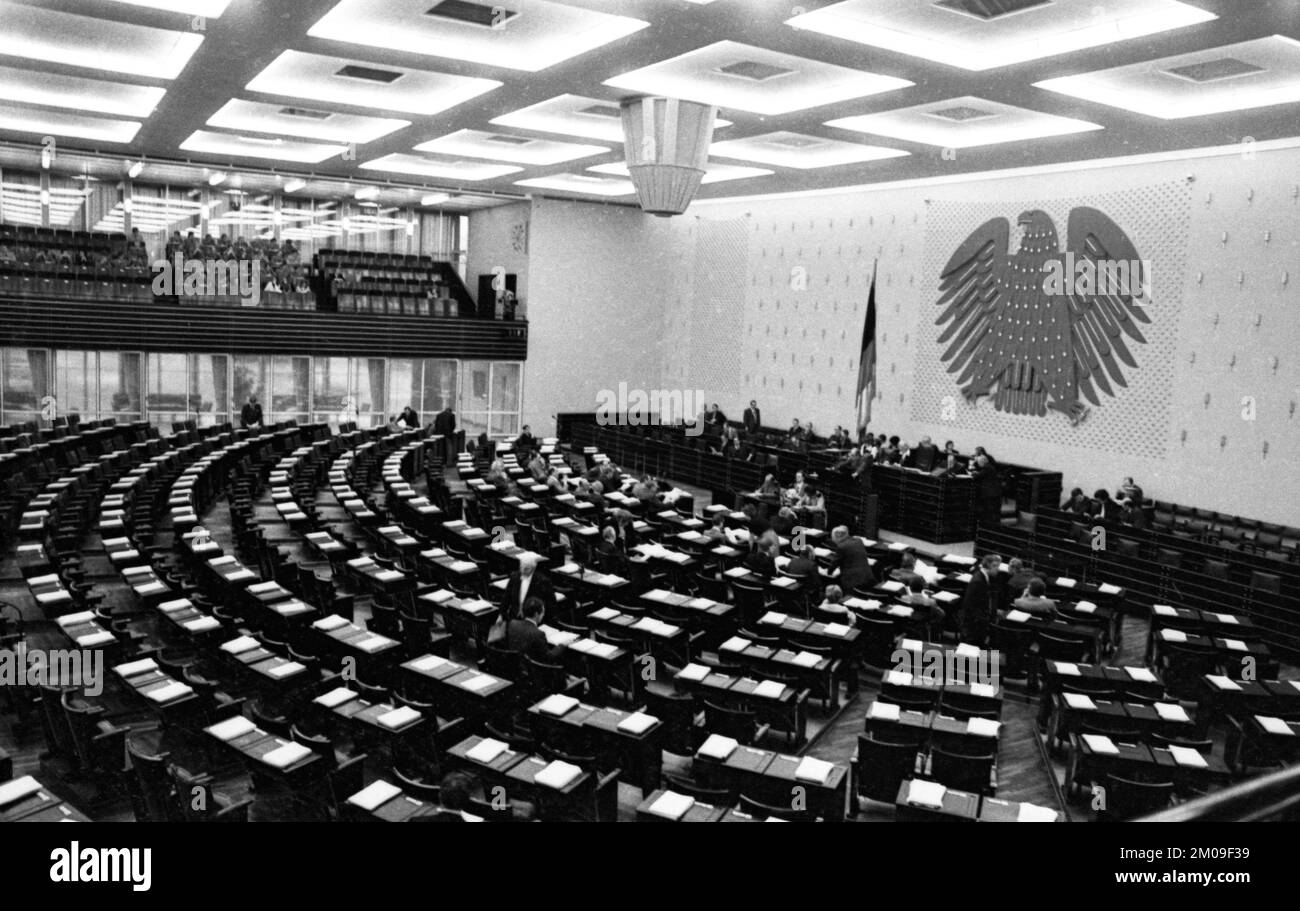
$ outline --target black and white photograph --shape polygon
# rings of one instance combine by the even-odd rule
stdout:
[[[381,891],[452,876],[461,861],[482,898],[512,894],[512,855],[547,856],[546,883],[610,861],[648,875],[815,881],[850,856],[914,890],[1003,889],[1032,867],[1037,888],[1146,898],[1198,888],[1218,903],[1288,883],[1283,830],[1224,825],[1300,818],[1300,0],[0,0],[0,822],[98,823],[71,829],[2,829],[7,882],[54,896],[194,895],[207,880],[278,901]],[[450,837],[338,824],[342,823],[1043,823],[1051,829],[830,831],[824,853],[791,831],[567,830],[471,829]],[[292,824],[212,830],[199,823]]]

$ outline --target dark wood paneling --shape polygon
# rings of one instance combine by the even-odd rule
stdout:
[[[524,360],[527,354],[527,323],[372,314],[336,313],[249,308],[241,309],[139,303],[131,304],[0,297],[0,345],[80,349],[356,356],[434,357]]]

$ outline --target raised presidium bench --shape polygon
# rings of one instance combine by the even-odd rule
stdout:
[[[16,779],[0,782],[0,822],[91,822],[85,814],[53,793],[35,777],[28,775]]]
[[[1060,822],[1062,817],[1057,810],[1023,802],[1010,801],[949,788],[942,784],[921,779],[907,779],[901,783],[896,800],[896,817],[897,821],[923,822]]]
[[[707,738],[694,754],[693,771],[695,779],[708,788],[724,788],[781,811],[770,815],[797,813],[807,819],[819,818],[829,821],[844,821],[847,810],[850,775],[848,767],[809,757],[798,757],[739,744],[735,739],[715,734]]]

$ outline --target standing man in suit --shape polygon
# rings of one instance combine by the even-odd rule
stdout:
[[[537,572],[539,561],[535,554],[523,554],[519,560],[519,570],[509,577],[503,602],[503,608],[508,621],[522,616],[522,608],[530,598],[538,598],[546,610],[554,610],[556,603],[554,588],[547,577]]]
[[[876,581],[870,565],[868,553],[862,541],[850,534],[847,526],[838,526],[832,530],[832,541],[839,556],[840,577],[839,584],[842,589],[850,594],[857,588],[868,588],[874,585]]]
[[[743,423],[746,435],[751,436],[757,433],[761,427],[761,412],[755,400],[751,400],[743,415]]]
[[[536,597],[528,597],[521,608],[519,617],[508,621],[506,630],[505,647],[510,650],[539,661],[550,661],[557,657],[560,647],[552,649],[540,627],[545,614],[545,608],[541,599]]]
[[[962,601],[960,612],[960,641],[983,647],[986,641],[990,622],[1000,602],[999,568],[1002,561],[999,554],[988,554],[983,557],[977,570],[973,573]]]
[[[455,439],[456,418],[449,403],[435,416],[434,425],[434,432],[444,437],[446,449],[446,459],[448,465],[455,466],[457,457],[457,447]]]
[[[531,434],[530,425],[524,425],[520,434],[515,441],[514,447],[517,459],[524,460],[534,451],[538,451],[538,446],[536,438]]]
[[[254,427],[263,427],[263,412],[261,404],[258,401],[256,395],[250,395],[247,402],[241,410],[241,425],[243,428],[250,429]]]

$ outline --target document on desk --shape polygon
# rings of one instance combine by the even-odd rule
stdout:
[[[1233,614],[1217,613],[1210,614],[1219,622],[1225,624],[1239,624],[1239,618]]]
[[[158,609],[163,613],[168,614],[175,613],[188,608],[193,608],[192,602],[185,598],[181,598],[164,602],[158,605]]]
[[[560,646],[567,645],[579,638],[578,634],[571,631],[556,629],[547,625],[542,625],[540,628],[546,637],[548,644],[552,646]]]
[[[358,694],[346,687],[337,687],[314,699],[313,702],[327,708],[334,708],[354,698],[357,698]]]
[[[1255,718],[1262,728],[1269,734],[1289,736],[1295,736],[1295,732],[1285,720],[1276,717],[1255,715]]]
[[[383,727],[394,730],[404,727],[418,720],[421,716],[419,711],[409,706],[402,706],[378,716],[375,720]]]
[[[441,589],[421,595],[421,599],[436,604],[441,604],[455,597],[454,593],[447,589]]]
[[[174,681],[159,688],[152,690],[147,694],[150,699],[159,703],[163,703],[187,696],[194,691],[185,683]]]
[[[755,685],[754,694],[759,697],[770,699],[778,699],[785,693],[786,685],[778,681],[764,680]]]
[[[206,731],[225,743],[256,729],[256,725],[249,719],[240,714],[226,720],[210,726],[206,728]]]
[[[278,665],[269,669],[269,675],[277,679],[281,679],[306,670],[304,665],[295,661],[288,661],[283,664]]]
[[[732,738],[716,734],[711,734],[698,749],[696,754],[718,760],[724,760],[734,752],[738,746],[738,741]]]
[[[1248,647],[1244,641],[1235,639],[1224,639],[1223,642],[1225,646],[1229,649],[1237,651],[1247,651]]]
[[[923,647],[922,641],[914,639],[905,638],[900,640],[899,647],[904,650],[909,651],[921,651]]]
[[[696,801],[693,797],[682,795],[672,791],[666,791],[647,807],[647,812],[660,817],[674,821],[680,820],[694,805]]]
[[[1055,584],[1060,587],[1067,588],[1074,588],[1078,582],[1075,579],[1066,577],[1059,577],[1055,580]]]
[[[289,742],[261,756],[262,761],[275,768],[285,768],[311,755],[311,749],[301,744],[294,742]]]
[[[955,650],[955,654],[965,657],[976,658],[980,657],[981,651],[979,647],[970,643],[959,643]]]
[[[970,695],[984,698],[995,698],[997,691],[996,687],[992,684],[978,683],[973,683],[969,685]]]
[[[27,775],[0,785],[0,807],[14,803],[40,790],[42,786],[33,776]]]
[[[1064,676],[1081,676],[1081,672],[1077,664],[1062,662],[1052,662],[1057,673]]]
[[[1129,675],[1131,679],[1139,682],[1156,683],[1157,681],[1155,674],[1145,667],[1131,666],[1123,668]]]
[[[1097,605],[1088,601],[1080,601],[1075,604],[1075,609],[1077,612],[1089,614],[1094,613],[1097,609]]]
[[[688,681],[697,682],[703,680],[709,673],[709,668],[703,665],[696,663],[689,663],[678,672],[677,677]]]
[[[146,658],[137,661],[121,664],[114,667],[114,671],[124,678],[128,678],[140,674],[157,669],[157,665],[153,658]]]
[[[596,642],[588,652],[593,656],[606,659],[611,657],[618,651],[618,647],[610,643]]]
[[[977,717],[968,718],[967,733],[972,735],[986,737],[997,737],[1000,726],[1000,722],[989,719]]]
[[[461,608],[466,611],[477,616],[497,610],[495,606],[490,602],[480,599],[473,599],[461,603]]]
[[[220,628],[220,623],[216,618],[209,616],[202,616],[186,622],[183,625],[186,630],[190,632],[197,633],[206,632],[215,629]]]
[[[751,645],[751,641],[739,636],[733,636],[728,639],[719,646],[720,650],[735,652],[742,652]]]
[[[1191,768],[1207,768],[1208,764],[1203,755],[1195,749],[1174,745],[1170,745],[1169,750],[1174,760],[1179,766]]]
[[[644,712],[637,711],[630,714],[619,722],[617,726],[618,730],[636,735],[640,735],[657,723],[659,719]]]
[[[1087,734],[1083,734],[1082,739],[1094,753],[1109,754],[1119,754],[1119,749],[1111,739],[1105,735]]]
[[[801,760],[794,774],[797,780],[807,781],[825,785],[834,769],[833,763],[812,757],[805,756]]]
[[[1080,710],[1096,710],[1096,705],[1090,697],[1084,694],[1072,693],[1063,693],[1062,698],[1066,705],[1073,709]]]
[[[551,762],[535,776],[535,783],[547,786],[557,790],[561,790],[569,785],[582,774],[582,769],[578,766],[559,760]]]
[[[1153,613],[1160,616],[1177,616],[1177,612],[1174,607],[1167,605],[1159,604],[1157,605],[1153,605],[1152,610]]]
[[[1006,620],[1012,622],[1016,622],[1018,623],[1027,621],[1031,619],[1032,615],[1026,612],[1016,609],[1012,609],[1006,615]]]
[[[910,618],[914,613],[914,609],[909,606],[895,604],[886,609],[885,613],[889,615],[904,618]]]
[[[784,624],[788,616],[787,614],[774,611],[768,611],[760,618],[759,622],[764,624],[779,625]]]
[[[468,759],[484,764],[490,764],[508,749],[508,744],[492,738],[485,738],[465,753]]]
[[[1120,593],[1121,589],[1120,587],[1110,583],[1102,583],[1098,585],[1098,591],[1107,594],[1116,594]]]
[[[1167,641],[1183,643],[1187,641],[1187,635],[1184,631],[1176,629],[1165,628],[1160,631],[1161,638]]]
[[[947,790],[946,786],[938,783],[917,779],[913,779],[910,783],[907,804],[938,810],[943,808],[943,803]]]
[[[822,657],[818,654],[806,651],[799,651],[793,659],[793,663],[799,667],[808,668],[813,668],[821,661]]]
[[[380,779],[348,798],[347,802],[371,813],[385,803],[402,793],[400,788],[386,781]]]
[[[899,721],[901,710],[899,705],[885,702],[877,700],[871,704],[868,716],[873,719],[885,721]]]
[[[1237,683],[1226,676],[1216,675],[1207,675],[1207,679],[1218,689],[1226,691],[1239,691],[1243,688]]]
[[[824,630],[827,635],[839,637],[846,637],[851,629],[848,625],[832,622],[824,624]]]
[[[912,684],[914,679],[913,674],[906,672],[892,669],[886,671],[883,676],[882,680],[883,684],[899,686],[908,686]]]
[[[969,573],[958,573],[953,578],[957,581],[964,583],[969,583],[973,576]]]
[[[330,615],[312,623],[312,627],[318,630],[327,632],[349,624],[349,621],[344,617],[340,615]]]
[[[609,607],[603,607],[589,614],[590,619],[605,621],[610,619],[619,615],[619,611]]]
[[[1056,822],[1059,814],[1056,810],[1028,803],[1023,803],[1018,807],[1017,822],[1043,822],[1047,823]]]
[[[484,674],[478,674],[460,683],[461,688],[473,692],[479,692],[496,683],[496,678],[492,676]]]
[[[553,694],[538,702],[537,707],[540,712],[557,717],[566,714],[578,704],[578,699],[564,694]]]
[[[1157,713],[1162,720],[1177,722],[1190,722],[1190,718],[1186,710],[1180,705],[1176,703],[1168,703],[1158,702],[1153,705]]]

